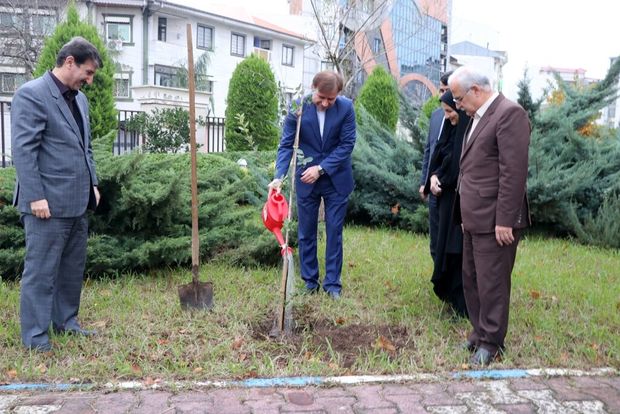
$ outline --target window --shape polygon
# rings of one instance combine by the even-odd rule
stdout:
[[[254,47],[267,50],[271,50],[271,40],[267,39],[263,39],[255,36],[254,39]]]
[[[154,71],[155,79],[155,85],[163,86],[168,87],[179,87],[179,81],[178,77],[179,69],[175,67],[166,66],[160,65],[155,65]]]
[[[207,79],[207,76],[201,75],[196,75],[196,90],[199,91],[203,92],[212,93],[213,91],[213,81]]]
[[[382,48],[382,42],[380,38],[374,38],[373,48],[373,52],[376,53],[380,53],[380,52]]]
[[[115,79],[114,92],[114,96],[117,98],[130,98],[130,79],[117,78]]]
[[[162,17],[158,17],[158,41],[166,42],[167,26],[167,18]]]
[[[120,40],[124,43],[133,43],[132,32],[132,16],[118,16],[104,15],[106,36],[107,41]]]
[[[25,74],[11,73],[0,73],[0,93],[14,93],[20,85],[21,86],[26,80]]]
[[[294,66],[294,47],[292,46],[287,45],[283,45],[282,50],[282,65],[290,66]]]
[[[327,61],[321,61],[321,71],[331,70],[332,71],[334,70],[334,66],[333,62]]]
[[[42,36],[49,35],[54,32],[57,22],[55,15],[38,14],[34,14],[32,17],[32,30],[33,34]]]
[[[25,24],[23,16],[21,14],[17,14],[5,11],[0,12],[0,31],[6,32],[9,31],[11,32],[17,30],[22,30],[25,28]]]
[[[235,33],[231,33],[231,55],[245,57],[245,42],[246,38],[245,35]]]
[[[197,26],[197,48],[209,50],[213,50],[213,43],[214,29],[211,27],[199,24]]]

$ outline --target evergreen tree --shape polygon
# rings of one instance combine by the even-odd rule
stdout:
[[[536,116],[539,110],[542,101],[534,101],[531,95],[530,88],[530,79],[528,76],[528,71],[526,67],[523,74],[523,78],[517,83],[518,89],[518,97],[517,101],[527,112],[531,123],[535,123]]]
[[[536,225],[552,229],[555,233],[575,235],[584,242],[605,245],[614,237],[609,237],[609,231],[616,229],[615,239],[620,241],[620,236],[614,223],[619,220],[618,214],[601,214],[619,206],[617,195],[620,190],[620,141],[609,129],[600,129],[601,134],[595,139],[583,136],[580,131],[599,111],[616,98],[616,86],[620,70],[620,59],[613,64],[605,78],[592,88],[575,88],[559,80],[558,84],[564,99],[541,110],[533,129],[530,150],[528,189],[533,219]]]
[[[103,65],[96,73],[92,85],[87,85],[81,89],[88,98],[90,111],[90,121],[93,140],[98,138],[117,128],[117,112],[115,108],[114,94],[113,90],[115,65],[109,56],[106,46],[97,32],[96,26],[80,21],[78,13],[73,3],[68,9],[66,21],[58,25],[54,33],[47,38],[35,71],[35,77],[42,76],[45,72],[54,68],[56,64],[56,57],[62,46],[76,36],[81,36],[90,42],[98,49]]]
[[[354,176],[357,189],[351,194],[347,218],[358,224],[366,224],[382,226],[392,226],[413,231],[426,231],[428,227],[428,212],[414,188],[414,183],[419,183],[421,171],[415,167],[421,164],[421,153],[415,149],[411,142],[397,138],[366,111],[364,107],[359,107],[356,113],[358,124],[356,145],[352,155]]]
[[[357,112],[361,105],[382,125],[390,131],[395,132],[399,114],[399,108],[400,102],[398,88],[393,78],[383,67],[378,65],[373,70],[366,81],[363,85],[354,105]]]
[[[238,64],[230,79],[225,115],[226,121],[226,144],[227,150],[235,151],[240,150],[266,150],[275,149],[279,141],[278,118],[278,91],[275,78],[267,62],[255,55],[251,55]]]

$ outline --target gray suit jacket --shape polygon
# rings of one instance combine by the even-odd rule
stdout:
[[[77,217],[83,214],[88,207],[95,209],[93,186],[98,185],[90,140],[89,110],[87,99],[81,91],[75,98],[82,117],[84,129],[84,137],[82,138],[77,124],[64,98],[48,71],[41,77],[28,82],[18,89],[13,98],[11,108],[12,155],[17,174],[17,179],[13,203],[22,213],[31,214],[30,203],[37,200],[47,199],[52,217]]]
[[[441,127],[444,121],[444,111],[441,107],[432,112],[429,123],[429,130],[422,163],[422,172],[420,185],[425,185],[428,178],[429,171],[428,170],[429,165],[440,134]]]

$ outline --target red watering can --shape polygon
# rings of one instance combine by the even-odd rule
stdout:
[[[281,231],[285,221],[288,216],[288,204],[284,195],[272,188],[269,193],[267,201],[263,207],[262,216],[263,222],[266,228],[274,234],[280,246],[284,247],[285,243],[284,238]]]

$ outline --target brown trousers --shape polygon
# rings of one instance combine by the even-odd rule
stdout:
[[[513,229],[515,240],[510,246],[498,246],[494,233],[477,234],[465,231],[463,239],[463,286],[468,313],[473,329],[468,339],[471,343],[495,353],[503,349],[508,326],[511,283],[511,275],[515,260],[520,231]]]

